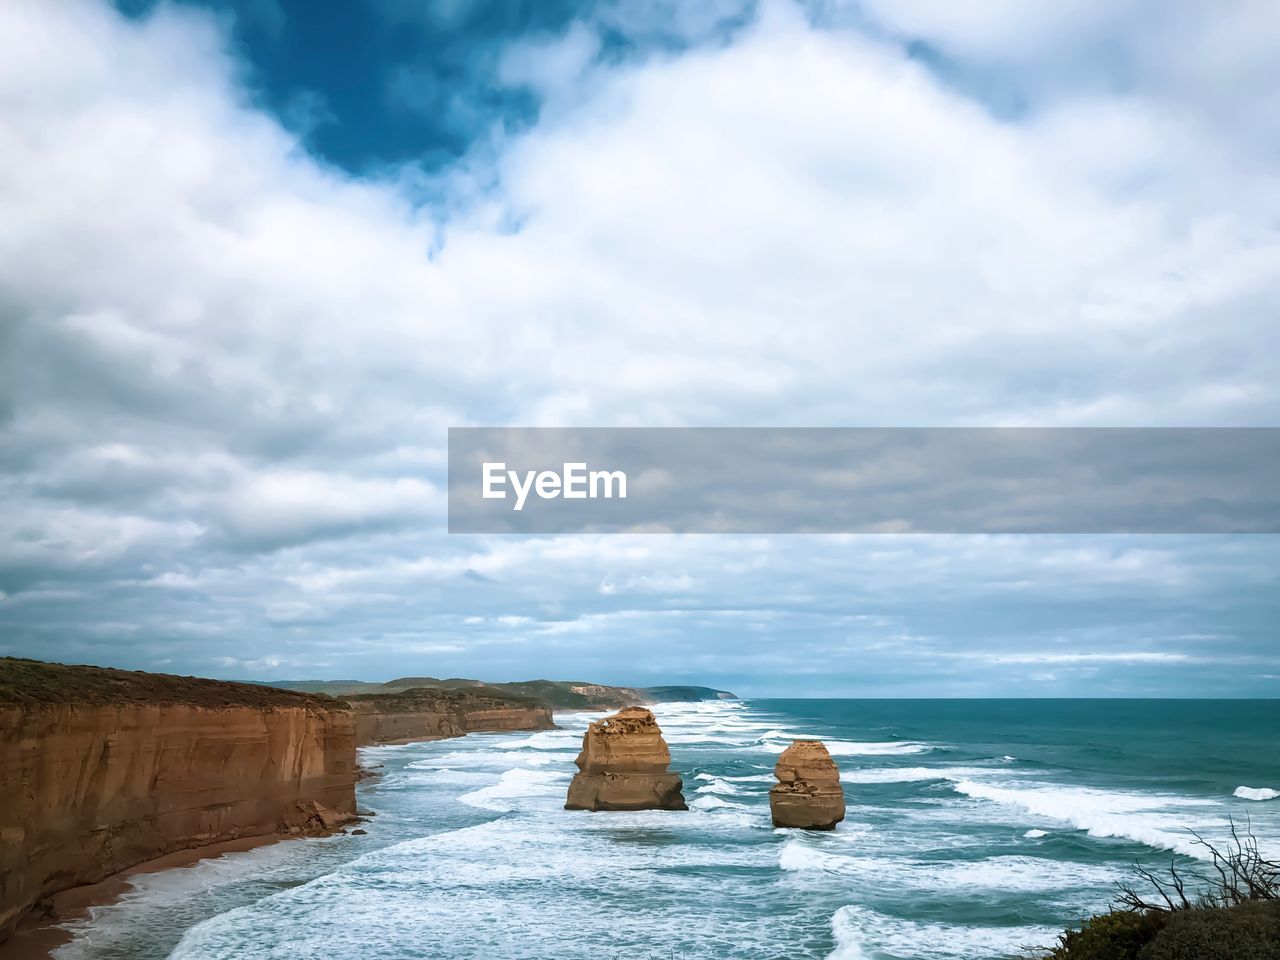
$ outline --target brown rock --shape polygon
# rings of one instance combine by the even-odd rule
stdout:
[[[551,708],[522,698],[503,698],[469,690],[410,689],[396,694],[351,696],[348,701],[356,716],[358,745],[392,744],[460,737],[469,732],[492,732],[554,729]]]
[[[278,832],[292,835],[325,836],[333,833],[343,826],[358,819],[355,814],[337,811],[311,800],[299,800],[287,809],[281,817],[277,827]]]
[[[602,810],[687,809],[679,775],[668,770],[671,754],[651,711],[640,707],[628,707],[609,717],[593,722],[584,735],[582,751],[576,761],[579,771],[569,788],[565,809]]]
[[[283,819],[303,833],[314,814],[320,824],[355,810],[355,716],[337,701],[263,687],[0,659],[0,941],[31,906],[46,897],[76,885],[96,882],[134,865],[173,852],[240,838],[275,834]],[[297,802],[314,802],[320,809],[297,813]]]
[[[837,767],[824,744],[817,740],[795,740],[780,756],[774,769],[779,783],[770,790],[770,806],[774,825],[778,827],[830,830],[845,817],[845,803]]]

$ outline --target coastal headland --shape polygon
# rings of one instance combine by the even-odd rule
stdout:
[[[343,829],[357,819],[355,786],[361,775],[357,747],[456,737],[475,732],[553,729],[553,709],[602,709],[656,699],[714,699],[733,695],[701,687],[627,688],[580,682],[542,680],[503,684],[415,677],[382,683],[355,681],[296,681],[277,684],[241,683],[0,657],[0,846],[0,957],[42,956],[61,940],[50,924],[120,894],[126,872],[163,869],[289,837],[321,835]]]

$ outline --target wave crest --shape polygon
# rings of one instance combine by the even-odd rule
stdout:
[[[1213,801],[1167,796],[1109,792],[1090,788],[1043,785],[1001,785],[964,780],[952,783],[952,789],[961,794],[1016,808],[1037,817],[1068,824],[1097,838],[1117,838],[1202,859],[1208,856],[1203,846],[1176,832],[1198,824],[1187,823],[1189,810],[1214,806]],[[1225,822],[1216,817],[1207,823],[1201,816],[1199,826],[1221,826]]]
[[[1265,801],[1275,799],[1280,796],[1280,791],[1270,788],[1254,788],[1246,786],[1238,786],[1233,794],[1234,797],[1255,801]]]

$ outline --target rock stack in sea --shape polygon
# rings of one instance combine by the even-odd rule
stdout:
[[[597,811],[606,810],[687,810],[680,777],[669,770],[670,752],[652,712],[642,707],[628,707],[610,716],[592,723],[584,735],[582,750],[576,761],[579,771],[571,783],[565,808]]]
[[[818,830],[830,830],[845,817],[845,803],[837,767],[824,744],[818,740],[795,740],[780,756],[775,766],[775,775],[779,782],[770,790],[770,806],[774,826]]]

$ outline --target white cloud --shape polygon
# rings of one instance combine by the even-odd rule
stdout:
[[[962,4],[939,4],[923,0],[865,0],[864,6],[871,16],[885,26],[907,36],[921,37],[966,55],[1006,59],[1029,59],[1043,56],[1046,49],[1073,45],[1115,30],[1137,4],[1132,2],[1104,2],[1100,0],[1083,0],[1070,4],[1028,4],[1013,0],[975,0]]]
[[[227,490],[221,506],[233,534],[255,543],[304,542],[319,537],[348,533],[382,521],[400,523],[442,512],[443,497],[431,484],[407,478],[390,481],[356,480],[333,472],[272,470],[250,473]]]
[[[821,662],[846,641],[850,615],[874,614],[852,639],[869,647],[892,634],[970,646],[995,631],[1017,651],[1058,622],[1089,622],[1091,603],[1122,604],[1129,619],[1174,635],[1227,633],[1217,613],[1177,605],[1224,584],[1253,591],[1274,580],[1268,545],[935,539],[597,538],[457,540],[442,534],[443,429],[450,424],[1267,424],[1280,408],[1275,312],[1280,272],[1280,191],[1270,146],[1236,121],[1253,112],[1272,124],[1280,79],[1261,59],[1270,35],[1251,0],[1226,5],[1180,67],[1170,57],[1180,33],[1146,31],[1129,6],[871,5],[885,25],[1024,86],[1035,108],[1013,123],[878,35],[818,27],[780,2],[732,39],[637,61],[601,64],[587,28],[513,53],[506,66],[547,96],[539,122],[491,159],[498,188],[479,193],[465,163],[438,178],[442,206],[419,208],[401,176],[356,178],[316,161],[284,126],[254,106],[216,22],[180,6],[131,22],[100,1],[0,3],[0,484],[6,626],[29,651],[76,641],[90,623],[133,624],[141,662],[175,653],[164,624],[207,622],[236,646],[225,669],[266,670],[282,632],[302,623],[329,663],[402,645],[466,668],[468,639],[541,632],[557,638],[616,631],[644,641],[656,667],[678,671],[704,643],[719,669],[771,667],[783,643]],[[1140,69],[1130,90],[1067,90],[1061,78],[1116,30]],[[495,671],[583,670],[527,649],[490,662]],[[683,37],[707,37],[738,8],[732,3],[674,24]],[[74,580],[81,604],[17,599]],[[643,30],[633,8],[608,12],[618,29]],[[1064,53],[1041,71],[1033,61],[1058,44]]]
[[[1030,4],[1012,0],[978,0],[961,4],[942,4],[921,0],[868,0],[862,5],[875,23],[904,40],[923,40],[960,65],[980,71],[989,84],[1016,88],[1033,110],[1065,100],[1133,98],[1195,117],[1217,136],[1225,136],[1255,150],[1264,149],[1280,129],[1280,106],[1273,95],[1280,78],[1280,63],[1273,54],[1280,39],[1280,21],[1270,0],[1240,0],[1210,5],[1193,0],[1116,0],[1081,0],[1068,4]]]
[[[995,654],[988,657],[990,662],[1000,664],[1059,664],[1063,665],[1108,663],[1125,664],[1178,664],[1190,662],[1193,658],[1185,654],[1151,651],[1117,651],[1113,652],[1077,652],[1073,653],[1043,652],[1016,654]]]

